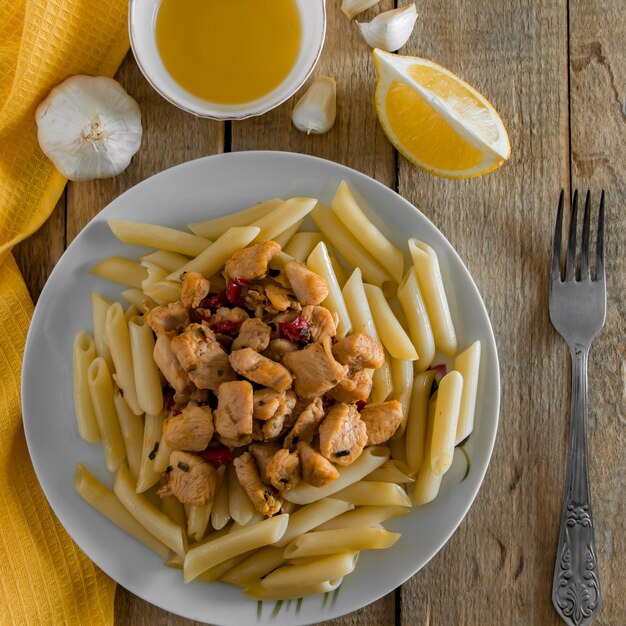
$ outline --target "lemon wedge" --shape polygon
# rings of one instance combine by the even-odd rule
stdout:
[[[396,55],[375,48],[373,52],[379,78],[375,98],[376,108],[381,125],[392,144],[413,164],[436,175],[451,178],[467,178],[477,176],[498,168],[509,158],[511,149],[506,130],[497,112],[488,100],[460,78],[448,70],[426,59]]]

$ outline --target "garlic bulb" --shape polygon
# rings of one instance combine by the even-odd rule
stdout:
[[[292,122],[297,129],[308,133],[321,134],[330,130],[335,122],[336,114],[336,83],[334,79],[326,76],[321,76],[316,78],[307,91],[297,103],[292,111]]]
[[[352,19],[362,12],[366,10],[381,1],[379,0],[343,0],[341,10],[347,15],[349,19]]]
[[[373,48],[378,48],[388,52],[395,52],[407,42],[412,32],[418,16],[415,4],[414,3],[404,7],[384,12],[375,17],[370,23],[357,23],[366,42]]]
[[[79,75],[69,78],[54,88],[39,105],[36,111],[39,144],[44,153],[50,158],[60,173],[68,179],[77,181],[115,176],[125,169],[140,146],[142,134],[141,117],[139,106],[116,81],[110,78]]]

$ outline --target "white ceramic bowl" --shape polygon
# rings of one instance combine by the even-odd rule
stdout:
[[[302,26],[302,35],[299,53],[296,62],[291,71],[279,86],[262,98],[247,103],[230,105],[210,102],[194,96],[178,84],[165,68],[157,47],[155,32],[157,13],[162,0],[129,0],[129,33],[131,46],[138,65],[147,80],[159,94],[176,106],[199,117],[207,117],[220,120],[239,120],[263,114],[281,104],[295,93],[305,82],[313,70],[319,58],[325,38],[326,24],[325,0],[296,0]]]

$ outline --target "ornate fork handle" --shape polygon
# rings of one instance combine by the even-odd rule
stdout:
[[[565,623],[571,626],[589,625],[595,619],[602,605],[602,596],[595,550],[594,527],[590,495],[588,471],[586,422],[587,416],[587,361],[589,346],[576,344],[570,347],[572,358],[572,397],[569,445],[565,493],[553,585],[553,604]]]

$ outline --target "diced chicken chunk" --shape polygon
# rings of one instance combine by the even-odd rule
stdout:
[[[268,442],[264,443],[251,443],[248,449],[254,458],[261,478],[266,484],[270,484],[270,480],[267,474],[267,467],[274,454],[281,449],[280,444],[273,442]]]
[[[190,324],[181,335],[173,338],[171,342],[171,347],[183,368],[187,373],[192,382],[200,389],[209,389],[216,391],[221,383],[234,380],[236,376],[229,362],[228,357],[221,346],[217,341],[213,332],[207,326],[199,324]]]
[[[254,280],[264,278],[267,273],[269,263],[281,250],[280,245],[273,241],[263,243],[255,244],[242,249],[235,252],[225,264],[225,271],[228,276],[232,278],[240,278],[248,280]]]
[[[154,332],[158,335],[170,332],[181,332],[189,323],[189,316],[187,308],[180,302],[174,302],[164,306],[158,306],[154,308],[145,315],[146,320]]]
[[[332,354],[330,337],[326,337],[321,343],[314,343],[299,351],[287,354],[283,359],[284,364],[294,376],[295,380],[294,388],[297,395],[306,399],[311,399],[321,396],[339,383],[348,373],[348,367],[337,362]]]
[[[368,438],[367,445],[378,445],[390,439],[400,425],[403,418],[402,405],[397,399],[383,403],[369,404],[361,410],[361,418],[366,426]]]
[[[267,475],[271,483],[276,489],[280,491],[293,488],[298,484],[301,478],[300,463],[298,452],[289,452],[289,450],[281,449],[272,457],[267,466]]]
[[[194,271],[185,273],[182,283],[180,299],[184,307],[193,308],[199,307],[201,302],[208,294],[210,290],[210,282],[199,273]]]
[[[301,440],[310,443],[315,435],[320,424],[324,418],[324,409],[320,398],[316,398],[314,401],[307,405],[305,409],[301,412],[292,428],[285,438],[283,445],[285,448],[293,450]]]
[[[334,337],[337,332],[337,327],[338,317],[337,313],[332,313],[325,307],[308,305],[303,308],[302,315],[306,321],[311,324],[311,336],[314,341],[320,342],[326,337]]]
[[[281,415],[277,415],[264,422],[262,427],[263,439],[265,441],[271,441],[276,439],[280,436],[283,431],[285,420],[285,414]]]
[[[264,421],[268,420],[274,416],[284,404],[286,396],[286,392],[278,392],[272,389],[266,389],[268,388],[254,391],[254,407],[253,418]]]
[[[275,339],[271,339],[267,348],[263,353],[267,357],[274,361],[281,363],[284,356],[299,349],[297,345],[286,339],[277,338]]]
[[[308,443],[302,441],[297,444],[297,450],[299,454],[301,467],[301,472],[303,480],[315,487],[323,487],[333,482],[339,477],[339,473],[336,467],[323,456],[311,447]]]
[[[271,330],[270,327],[261,320],[257,318],[252,318],[244,321],[240,327],[239,334],[232,345],[232,349],[236,350],[244,348],[250,348],[258,352],[265,350],[269,346]]]
[[[217,489],[218,477],[217,471],[211,464],[206,462],[200,456],[177,450],[171,453],[169,463],[172,469],[167,475],[168,479],[167,485],[158,491],[162,498],[169,495],[174,495],[181,503],[201,506],[212,500]]]
[[[213,435],[214,429],[211,409],[207,406],[198,406],[188,405],[179,413],[173,414],[164,421],[163,428],[163,437],[166,444],[169,448],[176,450],[201,451],[207,447]]]
[[[365,401],[369,398],[372,386],[372,380],[365,370],[353,371],[335,387],[326,394],[339,402],[343,402],[347,404],[351,404],[360,400]]]
[[[287,369],[282,365],[273,361],[249,348],[244,348],[231,352],[229,359],[232,367],[236,372],[254,382],[273,389],[277,391],[286,391],[291,385],[293,380],[291,375]]]
[[[305,265],[295,260],[292,260],[286,263],[284,270],[292,289],[300,303],[303,305],[319,305],[328,295],[328,286],[324,278],[308,269]]]
[[[237,307],[232,308],[224,307],[219,307],[216,311],[209,319],[208,324],[216,333],[235,333],[239,331],[241,325],[249,318],[248,314],[244,309]]]
[[[368,441],[368,437],[366,425],[361,419],[355,406],[339,403],[331,408],[319,428],[320,450],[323,456],[335,463],[342,466],[348,466],[359,457]]]
[[[341,363],[347,365],[352,369],[372,368],[376,369],[382,366],[384,362],[384,353],[381,345],[374,339],[370,336],[361,332],[357,332],[349,335],[340,340],[333,346],[332,351],[336,359]]]
[[[154,360],[157,366],[169,384],[178,394],[187,395],[193,389],[193,385],[188,375],[181,364],[172,348],[171,343],[172,339],[177,336],[173,333],[162,333],[157,335],[153,353]]]
[[[278,512],[282,505],[282,499],[279,495],[275,493],[271,486],[266,485],[262,482],[256,465],[253,457],[249,452],[245,452],[240,456],[234,459],[233,463],[238,479],[253,503],[257,511],[266,516],[271,516]]]
[[[214,413],[214,426],[216,431],[224,441],[235,444],[228,447],[235,447],[247,444],[251,441],[252,429],[253,397],[253,387],[248,381],[233,381],[220,384],[218,391],[218,406]]]
[[[268,283],[265,287],[265,293],[272,306],[278,311],[284,311],[289,309],[292,304],[291,297],[295,300],[294,296],[290,294],[288,290],[276,284]]]

